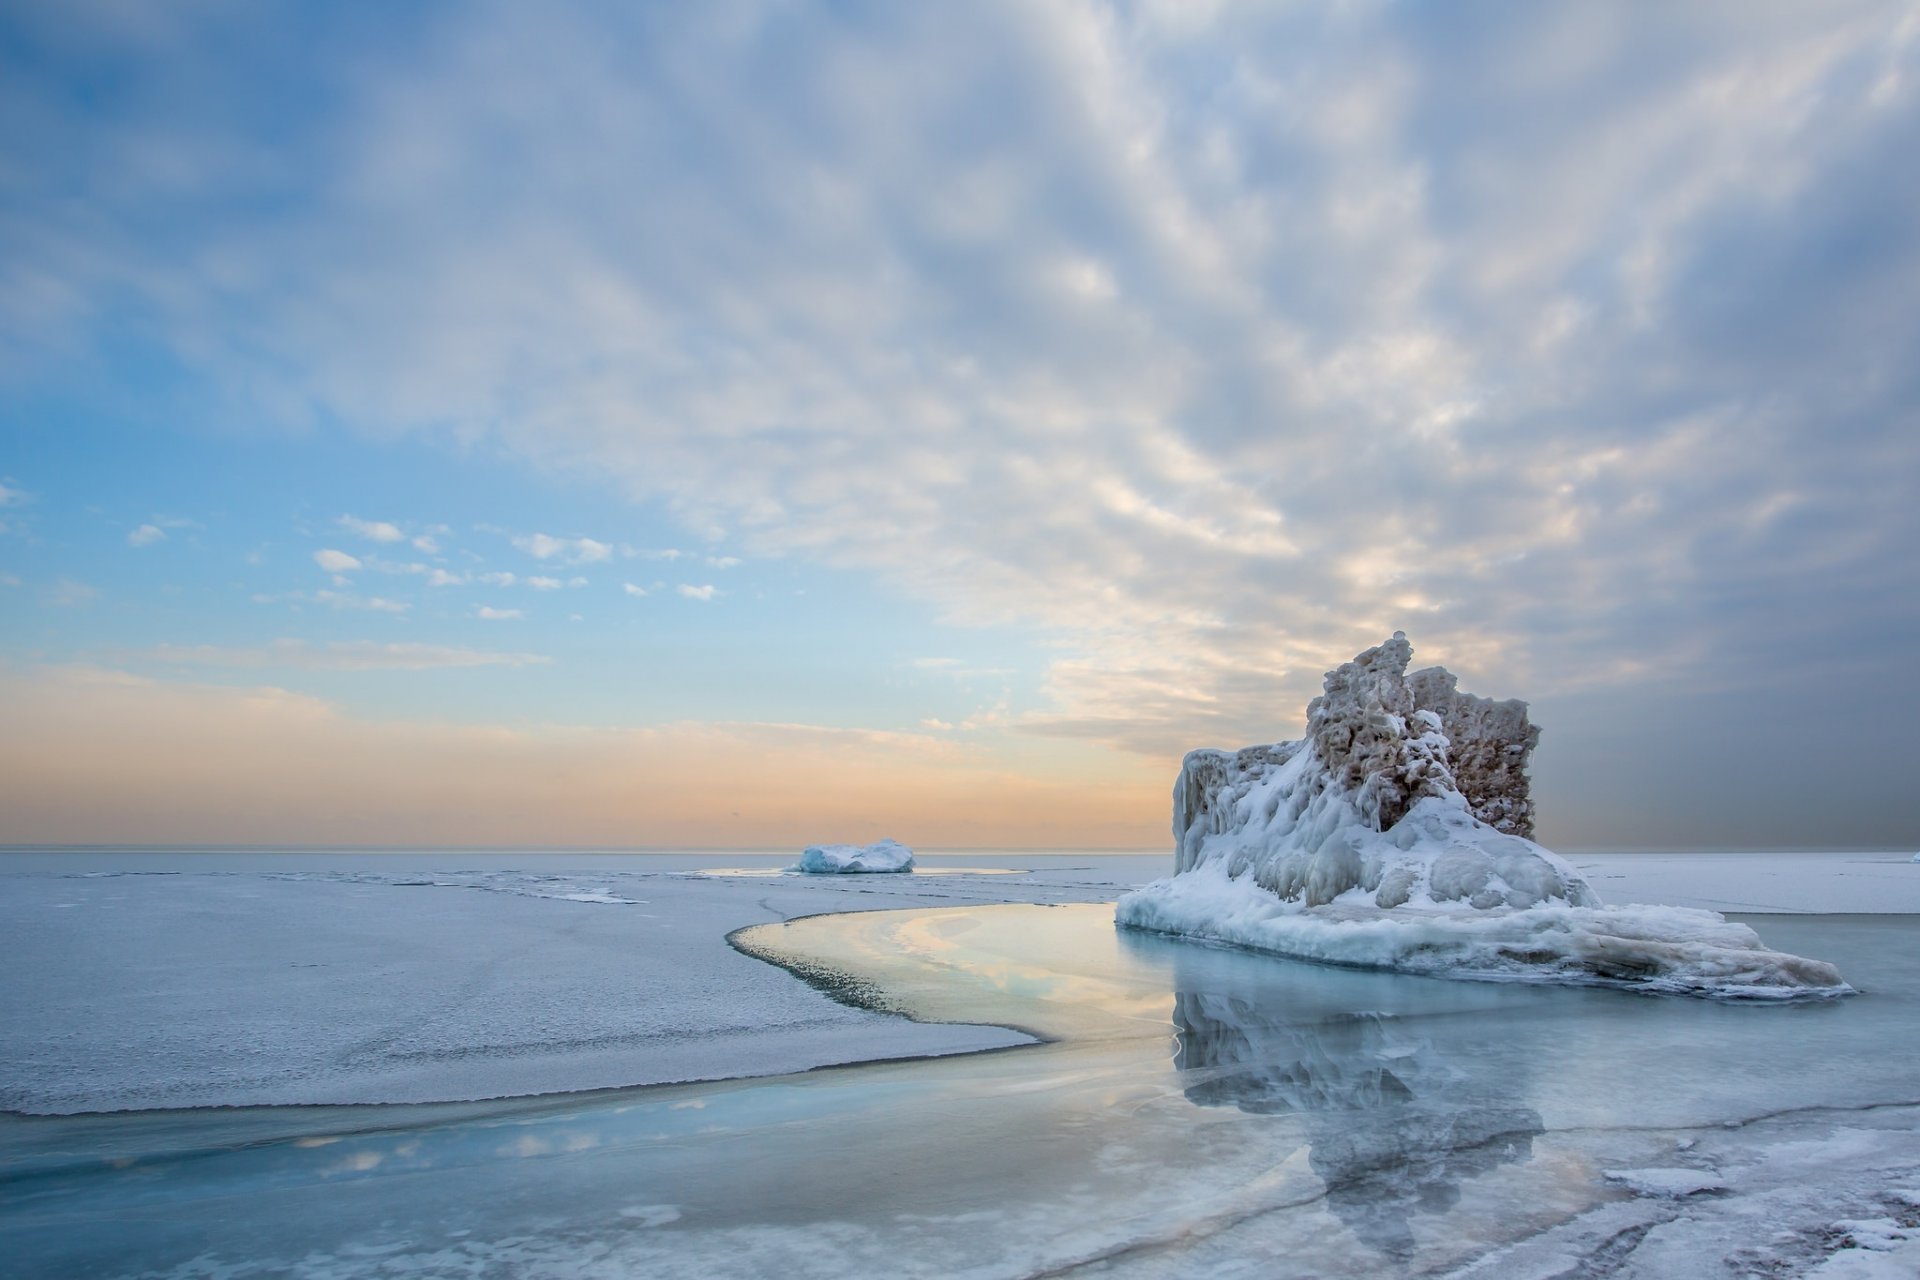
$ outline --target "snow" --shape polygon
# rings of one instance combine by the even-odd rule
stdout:
[[[1324,694],[1309,706],[1306,739],[1234,752],[1189,752],[1174,790],[1175,875],[1121,898],[1115,916],[1122,925],[1325,962],[1466,978],[1616,986],[1656,993],[1738,998],[1830,996],[1852,991],[1831,965],[1767,949],[1752,930],[1705,909],[1658,906],[1608,907],[1574,865],[1525,837],[1533,819],[1523,766],[1539,734],[1518,701],[1496,702],[1459,693],[1452,675],[1438,668],[1406,676],[1412,648],[1400,633],[1327,674]],[[1458,769],[1448,727],[1464,739]]]
[[[141,1108],[447,1101],[794,1072],[832,1063],[979,1050],[1029,1042],[1030,1037],[997,1027],[924,1025],[843,1005],[729,945],[728,935],[744,926],[823,912],[994,901],[1103,901],[1145,878],[1138,857],[1004,858],[1027,875],[707,877],[713,857],[450,853],[437,854],[10,854],[0,866],[0,937],[7,939],[8,971],[0,986],[0,1110],[47,1114]],[[737,858],[775,872],[786,858]]]
[[[896,873],[912,871],[915,857],[910,848],[892,839],[883,839],[870,845],[860,846],[840,844],[811,846],[805,849],[800,860],[790,870],[812,874],[876,873]]]

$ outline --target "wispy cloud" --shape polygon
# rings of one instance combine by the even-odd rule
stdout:
[[[643,597],[648,595],[647,589],[629,581],[623,583],[623,590],[625,594],[635,597]]]
[[[552,536],[542,533],[514,536],[512,542],[515,547],[540,560],[555,560],[570,564],[583,564],[607,561],[613,554],[614,546],[586,537],[569,538]]]
[[[316,644],[302,639],[282,638],[261,646],[237,647],[202,645],[182,646],[166,645],[115,655],[121,659],[169,664],[241,669],[274,668],[344,671],[377,670],[420,670],[500,666],[515,667],[550,663],[551,658],[539,654],[493,651],[419,643],[351,641]]]
[[[405,540],[406,536],[398,526],[390,522],[365,520],[351,515],[341,515],[336,522],[340,527],[366,540],[384,544],[398,543]]]
[[[353,555],[334,549],[322,549],[313,553],[313,560],[321,568],[331,573],[340,574],[358,570],[363,567],[361,560]]]
[[[305,601],[325,605],[335,609],[373,612],[398,615],[408,612],[412,606],[407,602],[379,596],[363,596],[353,592],[328,589],[320,589],[310,593],[297,591],[288,594],[285,599],[297,602]],[[256,602],[268,602],[275,598],[270,596],[254,596]]]
[[[48,594],[48,602],[57,607],[77,607],[89,604],[98,598],[100,593],[97,588],[77,580],[62,578],[57,581]]]
[[[138,526],[127,534],[126,541],[128,546],[136,548],[145,547],[166,539],[167,533],[156,524],[148,523]]]
[[[722,594],[718,588],[711,584],[694,585],[690,584],[679,584],[676,588],[677,593],[684,598],[705,602],[712,601]]]
[[[475,616],[481,619],[490,620],[519,620],[525,617],[524,611],[517,608],[500,608],[483,605],[475,608]]]

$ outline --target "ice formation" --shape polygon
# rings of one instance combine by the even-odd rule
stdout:
[[[799,862],[788,870],[814,874],[859,873],[892,873],[912,871],[914,863],[913,853],[910,848],[892,839],[883,839],[870,845],[860,846],[840,844],[811,846],[805,849]]]
[[[1611,985],[1658,992],[1756,998],[1843,994],[1851,991],[1831,965],[1767,949],[1752,930],[1705,909],[1650,906],[1606,907],[1575,867],[1531,840],[1533,812],[1525,766],[1539,736],[1523,701],[1496,701],[1459,692],[1454,675],[1438,667],[1407,674],[1412,646],[1399,634],[1326,674],[1323,694],[1309,705],[1305,739],[1233,752],[1198,750],[1187,754],[1174,793],[1175,874],[1122,897],[1116,919],[1124,926],[1222,942],[1309,960],[1459,977]]]

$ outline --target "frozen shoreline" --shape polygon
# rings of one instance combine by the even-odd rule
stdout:
[[[1028,1037],[995,1027],[931,1025],[850,1009],[727,945],[727,934],[753,924],[828,912],[967,904],[1101,902],[1166,873],[1166,854],[923,854],[923,874],[841,877],[778,876],[787,855],[416,853],[245,853],[72,851],[0,857],[0,925],[17,958],[0,985],[0,1110],[37,1114],[206,1106],[403,1103],[546,1095],[678,1081],[776,1075],[839,1063],[939,1055],[1028,1043]],[[1574,853],[1571,858],[1611,902],[1649,900],[1735,911],[1920,912],[1920,870],[1899,854]]]
[[[1050,1042],[1015,1052],[873,1062],[767,1078],[424,1106],[229,1109],[3,1118],[13,1201],[0,1216],[0,1249],[26,1275],[260,1276],[298,1272],[332,1280],[398,1274],[752,1276],[776,1267],[797,1279],[909,1273],[1002,1277],[1093,1264],[1116,1276],[1268,1276],[1275,1256],[1327,1277],[1443,1275],[1540,1280],[1601,1260],[1618,1280],[1693,1276],[1667,1263],[1723,1254],[1791,1276],[1815,1266],[1905,1265],[1901,1252],[1838,1248],[1845,1231],[1904,1212],[1889,1196],[1920,1183],[1920,1076],[1887,1049],[1920,1025],[1919,921],[1875,915],[1775,917],[1782,944],[1824,951],[1867,980],[1860,1000],[1762,1008],[1627,998],[1615,992],[1466,983],[1312,966],[1116,930],[1105,906],[993,906],[1022,881],[1055,895],[1094,894],[1098,876],[1155,875],[1164,859],[1058,860],[1023,876],[928,877],[910,886],[931,910],[801,915],[777,878],[698,875],[686,891],[767,922],[765,930],[923,1017],[1033,1027]],[[593,926],[668,905],[642,878],[469,869],[386,880],[220,878],[257,908],[317,890],[425,910],[523,918],[544,937],[581,931],[573,956],[612,955],[639,934]],[[540,1016],[539,983],[494,989],[493,1017]],[[734,954],[806,1008],[842,1009],[777,968]],[[712,959],[711,943],[689,937],[651,950],[649,961]],[[191,876],[82,879],[103,889],[197,884]],[[472,945],[512,969],[519,926]],[[1750,1238],[1755,1212],[1776,1223],[1774,1240]],[[859,1152],[821,1179],[822,1152]],[[874,904],[867,886],[825,907]],[[562,1044],[540,1061],[573,1070]],[[880,1019],[908,1035],[943,1028]]]
[[[1044,855],[1001,861],[1025,865],[1027,875],[713,876],[713,869],[773,870],[775,856],[718,859],[665,855],[236,855],[232,854],[13,856],[0,866],[0,933],[10,938],[14,966],[0,984],[0,1111],[49,1114],[200,1107],[450,1102],[563,1094],[629,1086],[783,1074],[826,1065],[961,1053],[1028,1043],[1028,1037],[996,1027],[935,1025],[849,1008],[731,947],[727,935],[750,924],[829,912],[998,901],[1099,902],[1118,893],[1112,858]]]

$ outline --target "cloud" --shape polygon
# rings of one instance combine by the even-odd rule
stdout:
[[[649,594],[645,588],[630,582],[623,582],[623,590],[626,595],[637,597],[643,597]]]
[[[397,525],[383,521],[368,521],[349,515],[341,515],[336,523],[344,529],[367,540],[382,544],[402,542],[407,537]]]
[[[1841,717],[1920,697],[1905,641],[1920,631],[1920,368],[1920,175],[1920,38],[1899,6],[1529,6],[1491,22],[1439,21],[1416,6],[921,6],[878,23],[856,6],[780,13],[750,2],[732,9],[485,8],[394,40],[370,34],[341,111],[311,121],[284,168],[232,163],[281,143],[270,113],[209,109],[309,73],[289,51],[232,67],[215,39],[253,31],[225,9],[170,12],[177,58],[148,60],[110,23],[66,32],[82,49],[126,52],[129,105],[76,111],[36,81],[7,88],[39,124],[9,225],[26,237],[0,328],[107,332],[130,296],[209,386],[254,386],[291,421],[338,421],[498,448],[553,477],[594,477],[745,553],[857,571],[953,624],[1018,628],[1053,654],[1037,703],[1007,712],[1034,734],[1120,744],[1168,761],[1185,745],[1266,740],[1291,731],[1322,670],[1401,625],[1481,691],[1567,697],[1589,687],[1767,690],[1836,663],[1862,674]],[[608,543],[532,533],[514,544],[542,562],[607,560]]]
[[[722,594],[716,586],[709,584],[697,585],[681,584],[676,587],[677,593],[684,598],[706,602],[710,602]]]
[[[917,670],[945,675],[957,680],[1004,677],[1016,674],[1012,668],[977,666],[952,657],[924,657],[913,660],[911,665]]]
[[[156,524],[148,523],[139,526],[127,534],[126,541],[128,546],[136,548],[144,547],[166,539],[166,532]]]
[[[470,581],[469,577],[464,574],[456,574],[440,568],[434,568],[428,574],[427,585],[435,587],[463,585]]]
[[[613,555],[614,547],[587,537],[569,538],[554,537],[540,532],[511,538],[515,547],[540,560],[556,559],[567,564],[581,564],[605,561]]]
[[[124,655],[131,659],[166,664],[242,669],[273,668],[342,671],[387,670],[421,670],[501,666],[516,667],[549,663],[551,658],[539,654],[477,650],[451,646],[401,642],[348,641],[317,644],[302,639],[282,638],[263,646],[241,647],[163,645]]]
[[[313,559],[318,566],[329,572],[338,574],[361,569],[363,564],[357,557],[335,549],[323,549],[313,553]]]
[[[475,616],[482,619],[491,620],[519,620],[525,617],[524,611],[516,608],[499,608],[482,605],[475,608]]]
[[[56,607],[80,607],[91,603],[101,595],[98,589],[90,585],[67,578],[60,578],[48,594],[48,601]]]
[[[536,590],[544,591],[562,589],[566,584],[562,579],[544,576],[530,576],[525,579],[525,584]]]
[[[22,490],[5,483],[0,483],[0,507],[19,505],[23,504],[29,496]]]
[[[290,594],[288,598],[296,600],[308,600],[342,610],[353,610],[397,614],[408,612],[412,608],[409,603],[382,597],[366,597],[349,592],[321,589],[310,594],[297,592]]]

